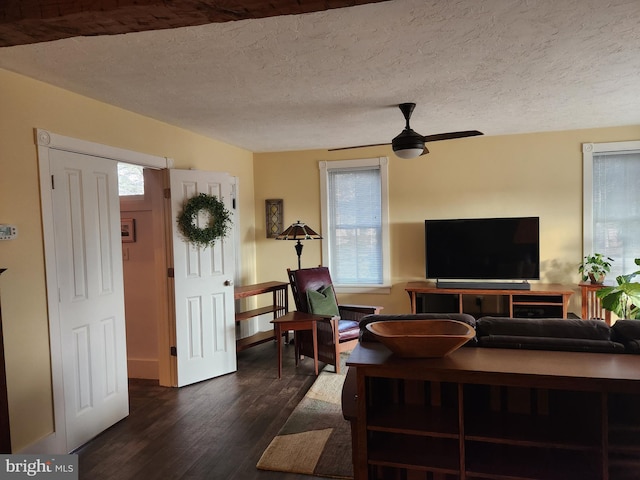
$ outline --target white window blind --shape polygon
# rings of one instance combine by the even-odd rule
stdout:
[[[592,251],[602,253],[614,259],[610,274],[610,278],[638,270],[633,259],[640,257],[640,191],[638,187],[640,180],[640,151],[627,150],[610,152],[594,152],[592,167],[592,230],[593,240]],[[585,252],[586,256],[592,252]]]
[[[390,266],[389,253],[387,157],[380,158],[324,162],[320,162],[321,178],[323,245],[323,264],[329,267],[334,285],[338,287],[339,291],[355,293],[369,291],[387,291],[390,284]]]
[[[329,189],[329,214],[332,227],[329,233],[333,251],[331,258],[330,269],[333,279],[340,284],[381,284],[383,280],[382,263],[382,227],[380,173],[379,167],[370,167],[365,169],[341,170],[333,170],[328,173]]]

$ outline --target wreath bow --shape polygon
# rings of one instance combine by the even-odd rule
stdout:
[[[188,241],[198,246],[206,247],[213,246],[216,240],[223,237],[229,232],[231,224],[231,215],[222,202],[215,197],[205,193],[201,193],[187,200],[182,211],[177,220],[180,231]],[[198,214],[203,210],[209,214],[210,219],[207,225],[201,228],[197,224]]]

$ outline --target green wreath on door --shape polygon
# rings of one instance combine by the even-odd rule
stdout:
[[[205,193],[201,193],[187,200],[182,211],[177,220],[180,231],[189,242],[201,247],[209,247],[214,245],[216,240],[222,238],[227,235],[231,228],[231,214],[224,204],[214,196]],[[209,214],[210,219],[207,225],[201,228],[197,224],[198,215],[202,210]]]

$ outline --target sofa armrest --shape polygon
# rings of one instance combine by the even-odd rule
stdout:
[[[625,346],[625,350],[629,353],[640,354],[640,321],[638,320],[620,319],[615,322],[611,328],[613,340],[621,343]]]
[[[354,305],[344,304],[339,304],[338,307],[340,313],[340,317],[345,320],[353,320],[358,321],[366,315],[375,314],[379,313],[383,307],[379,306]]]

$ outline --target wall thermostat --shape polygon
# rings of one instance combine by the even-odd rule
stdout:
[[[11,240],[16,238],[17,236],[17,226],[13,225],[4,224],[0,224],[0,240]]]

